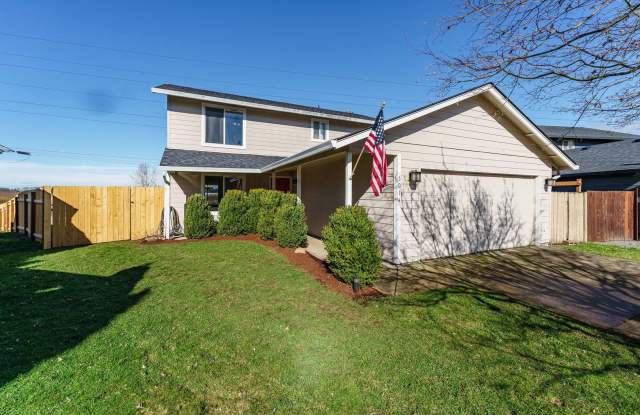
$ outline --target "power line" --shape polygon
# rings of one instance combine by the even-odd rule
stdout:
[[[0,36],[19,38],[69,46],[89,48],[104,50],[114,52],[132,54],[173,60],[197,62],[232,67],[255,70],[276,72],[306,76],[364,82],[419,87],[426,85],[424,83],[374,79],[354,76],[338,75],[314,72],[299,71],[288,69],[268,67],[256,65],[242,64],[221,61],[202,58],[169,55],[145,51],[103,46],[99,45],[61,40],[57,39],[4,32],[0,32]]]
[[[70,93],[82,95],[90,95],[108,98],[112,98],[130,100],[142,102],[152,103],[156,105],[159,103],[159,99],[148,99],[135,97],[116,95],[108,94],[104,94],[96,92],[75,90],[51,87],[39,85],[16,83],[12,82],[0,81],[0,84],[5,85],[26,88],[46,90],[66,93]]]
[[[28,150],[40,153],[48,153],[61,154],[81,156],[92,157],[99,157],[115,159],[129,160],[134,161],[132,160],[153,161],[157,163],[158,159],[145,158],[148,156],[128,156],[109,154],[88,153],[76,152],[71,152],[59,150],[48,149],[28,147]]]
[[[30,105],[46,107],[55,108],[75,110],[79,111],[94,112],[98,112],[110,114],[114,114],[139,117],[152,118],[166,119],[166,116],[149,115],[145,114],[122,112],[111,111],[105,110],[95,109],[89,109],[69,106],[41,103],[27,101],[15,100],[4,99],[0,99],[0,102],[13,103],[26,105]]]
[[[66,116],[55,114],[25,111],[9,109],[0,109],[0,112],[6,112],[23,114],[30,115],[34,115],[51,117],[64,119],[68,119],[88,121],[102,123],[106,123],[123,125],[138,126],[153,128],[163,129],[167,128],[165,126],[145,124],[131,122],[111,121],[94,119],[81,117],[71,116]]]

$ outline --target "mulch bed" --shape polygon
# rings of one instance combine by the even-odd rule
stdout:
[[[362,289],[358,293],[354,293],[350,285],[338,280],[328,269],[325,263],[317,259],[306,253],[302,254],[297,254],[293,248],[283,248],[278,246],[276,241],[271,241],[263,240],[257,235],[224,236],[216,235],[208,238],[193,240],[186,239],[172,240],[143,240],[140,244],[150,245],[180,243],[186,243],[206,241],[236,240],[253,242],[265,246],[274,251],[282,255],[293,265],[304,270],[324,286],[334,291],[352,298],[373,297],[385,296],[373,287],[366,287]]]

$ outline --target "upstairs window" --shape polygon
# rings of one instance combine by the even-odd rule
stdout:
[[[318,141],[325,141],[328,137],[328,132],[329,126],[327,121],[323,120],[317,120],[313,119],[312,122],[312,139]]]
[[[244,125],[245,115],[243,111],[235,110],[230,110],[219,108],[203,106],[204,122],[204,144],[231,146],[240,147],[244,147],[245,143],[244,134]]]
[[[561,144],[561,148],[564,150],[568,150],[576,148],[575,147],[575,141],[572,139],[563,139]]]

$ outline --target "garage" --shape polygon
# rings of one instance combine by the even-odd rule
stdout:
[[[413,191],[407,192],[403,202],[402,211],[404,219],[405,248],[408,256],[422,259],[457,255],[526,245],[534,241],[536,195],[534,177],[430,171],[422,171],[422,179]]]

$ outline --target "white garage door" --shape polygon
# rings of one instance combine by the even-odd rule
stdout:
[[[410,261],[419,259],[458,255],[489,250],[501,249],[530,244],[534,237],[535,187],[535,178],[509,176],[423,172],[421,182],[413,189],[408,189],[402,194],[403,202],[401,207],[403,220],[403,248],[405,260]]]

